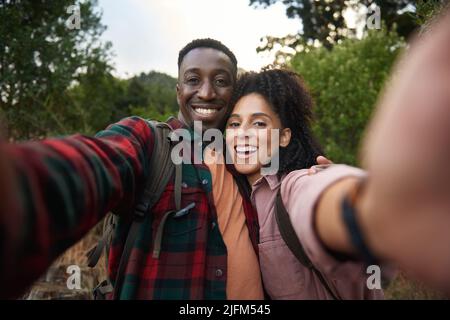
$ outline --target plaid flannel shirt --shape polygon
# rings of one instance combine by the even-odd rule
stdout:
[[[110,249],[108,273],[111,280],[115,277],[136,201],[142,192],[149,172],[149,160],[152,154],[154,142],[154,133],[146,121],[137,117],[128,117],[100,132],[94,138],[81,135],[3,146],[2,156],[9,160],[12,168],[11,186],[2,197],[13,198],[7,211],[0,212],[0,260],[0,298],[16,297],[51,264],[56,257],[82,237],[111,210],[119,214],[119,223]],[[182,208],[193,202],[195,206],[186,216],[176,218],[171,217],[166,221],[160,255],[157,259],[152,256],[153,244],[156,230],[164,213],[175,208],[174,197],[174,176],[169,182],[159,200],[142,223],[128,262],[120,299],[226,299],[227,251],[217,223],[217,217],[212,194],[212,177],[206,165],[183,164]],[[258,220],[245,189],[239,185],[243,198],[243,204],[250,236],[256,253],[258,240]],[[182,122],[172,118],[169,122],[174,129],[182,127]],[[233,175],[239,180],[235,171],[228,166]]]

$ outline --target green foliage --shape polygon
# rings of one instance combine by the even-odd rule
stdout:
[[[282,2],[286,8],[286,15],[288,18],[301,20],[302,27],[296,35],[289,35],[282,37],[273,37],[269,36],[265,37],[263,43],[258,49],[258,51],[270,51],[278,44],[298,51],[299,46],[311,45],[315,42],[319,43],[329,49],[342,40],[355,35],[354,30],[348,28],[344,16],[345,10],[349,8],[368,7],[375,4],[380,8],[381,18],[389,30],[395,30],[406,39],[416,27],[413,17],[405,11],[415,8],[415,1],[409,0],[340,0],[336,1],[322,0],[250,0],[250,5],[252,6],[265,8],[278,2]],[[278,58],[283,58],[283,51],[278,52]]]
[[[101,14],[96,10],[97,0],[63,0],[59,1],[27,0],[0,0],[0,80],[0,118],[8,127],[7,135],[12,139],[25,139],[79,132],[91,135],[109,124],[133,113],[151,118],[162,119],[177,112],[177,105],[175,89],[177,80],[165,74],[156,72],[143,73],[138,76],[125,80],[116,78],[111,74],[112,68],[110,64],[110,44],[101,42],[100,37],[106,27],[101,24]],[[80,5],[80,29],[69,29],[66,24],[72,13],[67,13],[67,8],[74,4]]]
[[[79,83],[67,91],[68,101],[72,109],[75,109],[78,116],[72,120],[82,120],[77,123],[71,123],[71,119],[66,115],[64,123],[69,128],[71,133],[77,131],[86,134],[92,134],[101,129],[106,127],[113,119],[123,118],[128,114],[127,110],[123,112],[120,107],[126,93],[127,81],[125,80],[117,79],[110,74],[87,73],[80,77]]]
[[[106,127],[110,123],[117,121],[129,115],[136,115],[145,118],[155,119],[160,121],[165,120],[170,116],[175,116],[178,111],[175,86],[177,80],[166,74],[153,71],[146,74],[144,73],[129,79],[118,79],[109,74],[100,75],[87,73],[81,77],[79,83],[69,90],[70,100],[72,107],[76,109],[82,120],[74,131],[80,131],[87,134],[91,134]],[[70,118],[66,118],[65,124],[70,125]]]
[[[169,117],[173,116],[176,117],[178,113],[167,111],[163,113],[158,112],[155,108],[153,108],[150,106],[146,108],[142,107],[135,107],[131,106],[130,111],[131,114],[137,116],[141,117],[145,119],[149,119],[161,121],[166,121]]]
[[[412,16],[417,25],[426,26],[429,21],[436,15],[446,6],[450,4],[450,0],[418,0],[416,6],[416,12]]]
[[[153,71],[146,74],[142,73],[138,76],[131,78],[129,83],[127,95],[129,99],[127,103],[132,106],[137,107],[148,107],[154,109],[155,112],[161,114],[170,113],[170,112],[174,113],[178,111],[178,107],[175,91],[177,80],[165,74]]]
[[[60,0],[62,1],[1,0],[0,8],[0,107],[10,127],[9,135],[16,138],[28,138],[45,135],[54,132],[64,133],[75,128],[65,123],[78,123],[84,119],[78,108],[73,108],[66,90],[77,81],[85,73],[99,76],[109,73],[110,67],[108,62],[110,43],[101,43],[99,39],[105,28],[100,22],[101,16],[95,9],[97,2],[93,0],[88,1]],[[73,13],[67,13],[68,7],[75,4],[79,5],[81,19],[80,28],[68,29],[67,22]]]
[[[377,98],[398,53],[405,45],[403,40],[394,32],[388,32],[384,30],[373,30],[362,40],[348,39],[328,50],[324,48],[316,48],[309,52],[298,53],[291,61],[291,67],[303,76],[312,93],[316,103],[315,112],[317,121],[314,126],[314,131],[325,150],[326,155],[335,162],[341,162],[351,164],[356,164],[357,150],[365,127],[376,103]]]

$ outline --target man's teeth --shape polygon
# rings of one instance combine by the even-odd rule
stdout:
[[[238,146],[237,145],[236,150],[238,153],[253,152],[257,151],[257,147],[253,146]]]
[[[218,112],[218,109],[202,108],[194,108],[197,113],[198,111],[198,113],[207,115],[212,114]]]

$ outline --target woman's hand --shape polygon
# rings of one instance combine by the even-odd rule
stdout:
[[[368,131],[362,153],[363,167],[369,171],[370,177],[363,196],[359,204],[360,212],[364,214],[364,228],[367,233],[369,243],[379,255],[396,262],[402,267],[410,271],[417,277],[440,288],[450,289],[450,13],[429,33],[415,41],[405,57],[400,61]]]

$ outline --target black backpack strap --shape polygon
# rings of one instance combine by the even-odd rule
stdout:
[[[151,121],[148,122],[152,127],[155,135],[154,146],[150,163],[150,174],[148,178],[146,187],[138,203],[135,208],[133,219],[124,247],[120,261],[114,286],[115,287],[113,299],[119,299],[121,290],[123,283],[126,266],[139,230],[139,228],[145,216],[157,201],[160,197],[173,173],[174,167],[173,163],[170,158],[171,148],[171,143],[169,139],[169,134],[172,130],[168,124]]]
[[[321,273],[313,264],[307,255],[294,229],[290,220],[289,214],[286,209],[282,200],[281,193],[279,189],[277,196],[275,206],[275,213],[276,219],[280,233],[284,241],[290,250],[295,256],[300,263],[306,267],[314,272],[317,276],[322,284],[331,296],[336,300],[341,300],[338,294],[328,283]]]

